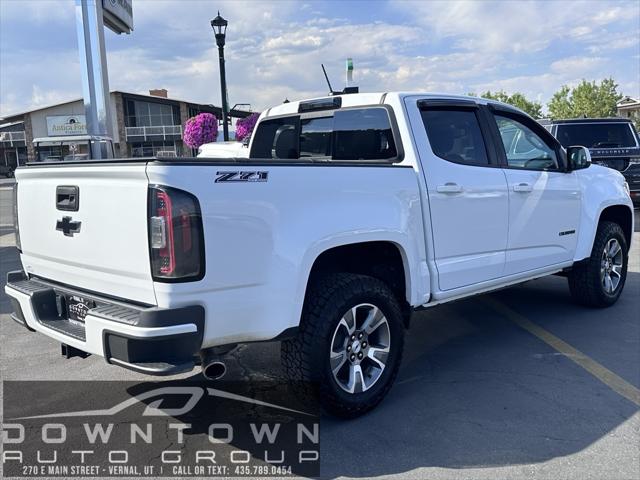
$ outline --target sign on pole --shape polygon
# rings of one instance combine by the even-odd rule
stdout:
[[[102,0],[104,26],[119,34],[125,33],[128,34],[133,30],[133,21],[132,0]]]
[[[345,69],[346,67],[346,87],[349,87],[350,85],[353,81],[353,60],[352,58],[348,58],[347,57]]]

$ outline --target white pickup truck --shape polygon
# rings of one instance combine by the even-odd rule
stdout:
[[[357,416],[379,404],[397,375],[411,312],[550,274],[567,275],[572,296],[585,305],[601,308],[615,303],[624,288],[633,227],[632,205],[626,184],[620,172],[590,164],[588,150],[581,146],[564,149],[551,134],[526,114],[507,105],[480,98],[409,93],[366,94],[334,96],[280,105],[263,112],[252,138],[249,158],[170,158],[40,163],[17,168],[16,221],[23,270],[9,273],[5,290],[14,303],[13,320],[59,341],[67,355],[90,353],[103,356],[107,362],[148,374],[166,375],[189,370],[200,363],[207,379],[224,374],[224,353],[239,343],[281,340],[282,362],[291,379],[312,382],[326,410],[341,416]]]

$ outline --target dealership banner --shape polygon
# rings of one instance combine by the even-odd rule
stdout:
[[[39,381],[4,381],[3,386],[2,459],[4,477],[195,477],[320,476],[320,422],[319,407],[312,399],[298,394],[308,387],[272,382],[203,382],[181,381],[155,382],[73,381],[69,382]]]

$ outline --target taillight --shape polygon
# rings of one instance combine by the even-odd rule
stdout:
[[[18,215],[18,185],[16,182],[13,187],[13,220],[16,246],[19,251],[21,251],[21,245],[19,228]]]
[[[151,266],[154,280],[170,282],[200,280],[204,275],[205,263],[203,233],[201,214],[197,198],[187,192],[173,188],[155,185],[149,188],[149,244],[151,256]]]

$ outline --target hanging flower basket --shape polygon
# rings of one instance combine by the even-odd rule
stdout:
[[[255,127],[260,114],[261,113],[253,113],[245,118],[237,120],[236,125],[236,141],[243,141],[245,138],[250,137]]]
[[[218,134],[218,121],[215,115],[208,113],[201,113],[193,117],[188,119],[185,124],[183,135],[183,140],[185,144],[192,148],[197,148],[206,143],[216,142]]]

